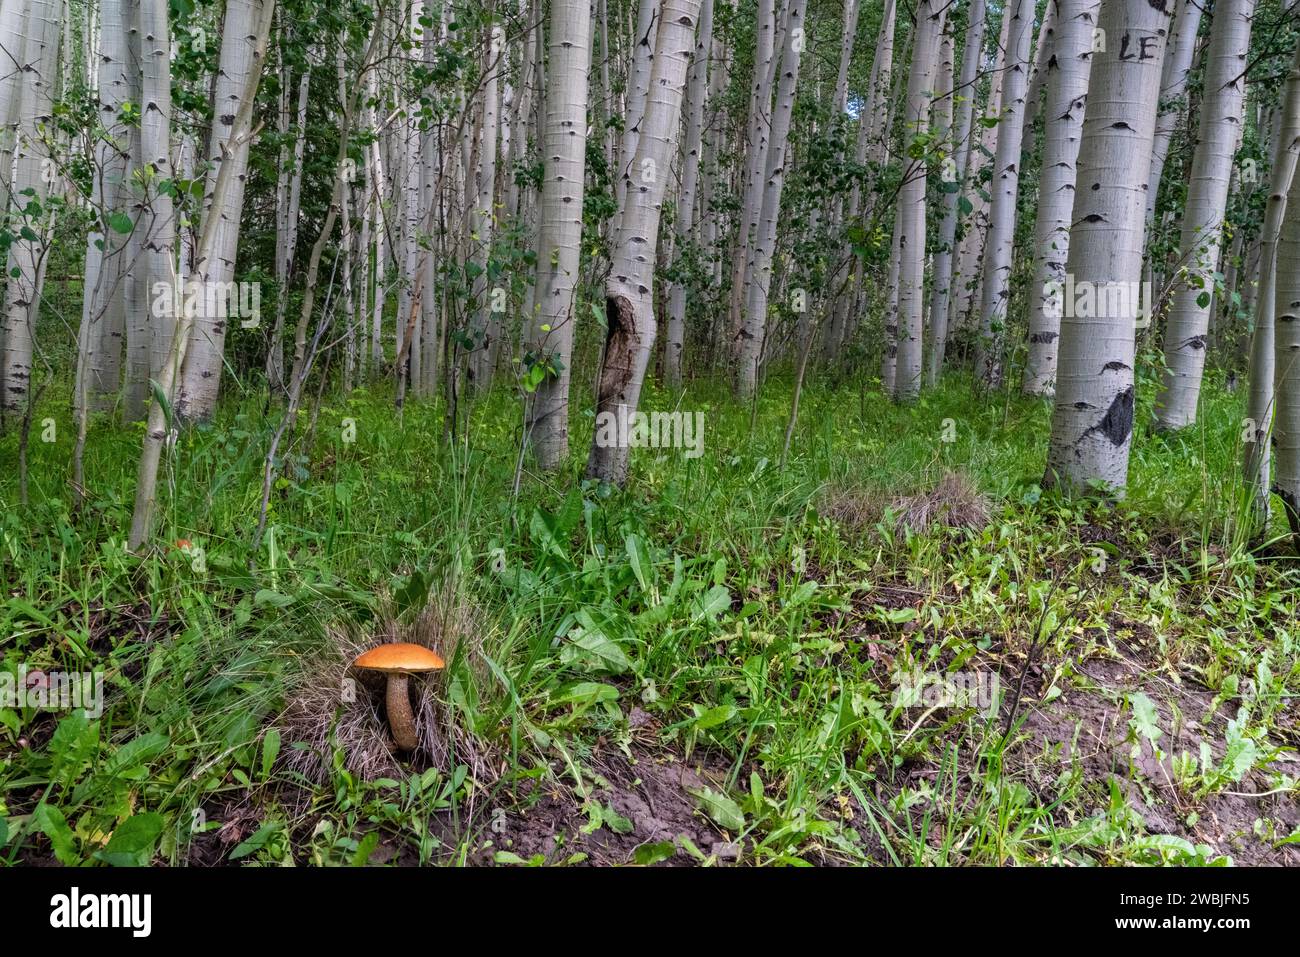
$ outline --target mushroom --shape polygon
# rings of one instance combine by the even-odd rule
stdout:
[[[415,673],[431,672],[445,667],[444,659],[430,649],[411,643],[390,643],[378,646],[358,656],[352,664],[358,669],[375,671],[387,675],[386,700],[387,716],[396,746],[403,751],[412,751],[418,743],[414,719],[408,696],[408,676]]]

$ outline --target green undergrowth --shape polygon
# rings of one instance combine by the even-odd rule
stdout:
[[[73,435],[64,396],[50,390],[34,420],[54,419],[54,442],[33,431],[27,505],[19,505],[16,466],[0,473],[3,670],[103,671],[106,703],[99,716],[0,707],[0,860],[123,863],[579,862],[897,863],[1224,863],[1293,853],[1298,824],[1260,798],[1243,821],[1212,833],[1242,792],[1294,798],[1296,565],[1276,523],[1263,542],[1246,543],[1238,477],[1243,397],[1208,387],[1199,426],[1184,436],[1155,436],[1140,404],[1127,500],[1115,506],[1042,488],[1050,406],[1000,393],[982,398],[958,375],[908,409],[892,406],[875,390],[808,388],[788,462],[780,464],[790,386],[772,380],[751,409],[706,383],[678,397],[650,388],[645,407],[704,412],[704,454],[693,460],[672,449],[634,451],[631,484],[621,492],[580,479],[593,417],[574,412],[571,462],[558,476],[525,475],[513,495],[521,416],[508,389],[482,399],[453,443],[447,443],[441,405],[409,402],[399,422],[386,389],[326,400],[313,426],[307,409],[275,479],[266,534],[254,554],[263,456],[275,423],[255,400],[227,399],[215,424],[185,431],[167,462],[156,546],[140,557],[123,549],[141,430],[95,420],[85,449],[86,505],[74,511],[68,484]],[[338,734],[322,780],[305,778],[287,758],[302,747],[281,719],[321,648],[343,631],[376,640],[418,617],[433,596],[462,609],[473,635],[437,685],[456,739],[442,759],[402,762],[378,777],[357,773]],[[690,791],[695,837],[644,833],[626,807],[606,770],[612,756],[644,769],[674,762],[704,775]],[[994,706],[909,704],[895,695],[900,668],[936,675],[998,675]],[[510,827],[545,798],[573,807],[573,831],[539,852]],[[933,523],[899,519],[939,486],[966,488],[964,504],[926,500]],[[18,462],[14,429],[0,439],[0,458]]]

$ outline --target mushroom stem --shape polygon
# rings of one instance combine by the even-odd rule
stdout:
[[[408,675],[400,673],[388,674],[386,693],[386,711],[396,747],[403,751],[412,751],[418,744],[414,718],[410,706],[408,695]]]

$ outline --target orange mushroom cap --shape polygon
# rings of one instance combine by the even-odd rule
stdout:
[[[445,663],[441,656],[426,647],[410,643],[390,643],[380,645],[358,656],[353,663],[355,667],[386,673],[413,673],[435,671],[445,667]]]

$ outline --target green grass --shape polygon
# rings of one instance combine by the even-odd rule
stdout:
[[[1150,408],[1140,405],[1127,501],[1114,507],[1041,490],[1050,407],[1006,395],[978,399],[958,375],[910,408],[895,408],[873,390],[808,388],[789,463],[779,468],[789,386],[769,382],[753,416],[715,385],[692,387],[679,407],[705,411],[705,455],[638,449],[625,492],[581,481],[592,417],[575,412],[570,467],[553,478],[526,474],[517,501],[511,491],[519,437],[517,400],[501,389],[474,408],[468,436],[447,447],[441,406],[409,403],[399,427],[387,390],[326,401],[312,439],[287,453],[272,498],[267,537],[252,555],[263,456],[272,427],[256,399],[228,398],[215,425],[185,433],[166,465],[156,549],[137,557],[123,550],[141,431],[96,420],[86,448],[87,506],[74,516],[67,481],[73,434],[64,393],[51,389],[35,419],[54,418],[58,440],[32,443],[29,504],[19,507],[14,469],[0,477],[3,669],[104,670],[109,701],[98,720],[0,708],[0,859],[185,863],[199,841],[242,863],[363,863],[381,846],[402,862],[530,859],[495,843],[490,809],[525,810],[550,792],[577,807],[588,834],[626,831],[602,769],[611,751],[645,760],[647,749],[712,769],[698,824],[740,843],[744,863],[1180,863],[1226,859],[1232,850],[1196,840],[1198,811],[1246,787],[1295,795],[1285,770],[1296,731],[1287,703],[1297,684],[1293,562],[1246,548],[1236,504],[1242,398],[1208,387],[1198,429],[1173,439],[1150,433]],[[459,731],[491,757],[491,774],[462,761],[366,781],[335,753],[328,784],[297,778],[281,759],[296,744],[272,729],[305,662],[340,626],[366,633],[390,596],[409,618],[424,602],[431,582],[476,612],[477,645],[449,668],[445,687]],[[974,707],[912,709],[893,702],[890,665],[912,662],[928,671],[1000,670],[1009,691],[1042,623],[1047,639],[1012,729]],[[1026,719],[1081,694],[1107,701],[1144,755],[1169,745],[1168,762],[1111,759],[1111,772],[1053,751]],[[910,531],[893,523],[890,500],[932,488],[947,472],[962,472],[992,500],[992,519],[984,529]],[[1098,686],[1088,664],[1123,660],[1158,705],[1156,718],[1139,721],[1134,690]],[[1211,749],[1168,777],[1183,750],[1188,688],[1214,704],[1194,717]],[[883,507],[859,528],[823,515],[825,494],[847,491]],[[714,851],[689,840],[647,842],[633,859],[717,862]],[[1251,838],[1280,854],[1296,824],[1260,803]],[[1132,795],[1172,808],[1184,836],[1150,832]],[[588,859],[592,844],[573,833],[573,848],[547,860]],[[674,408],[677,399],[651,389],[645,408]],[[0,456],[16,462],[17,437],[0,437]],[[633,729],[634,711],[651,715],[650,732]],[[355,420],[355,442],[344,442],[344,418]],[[1246,713],[1229,741],[1223,722]]]

